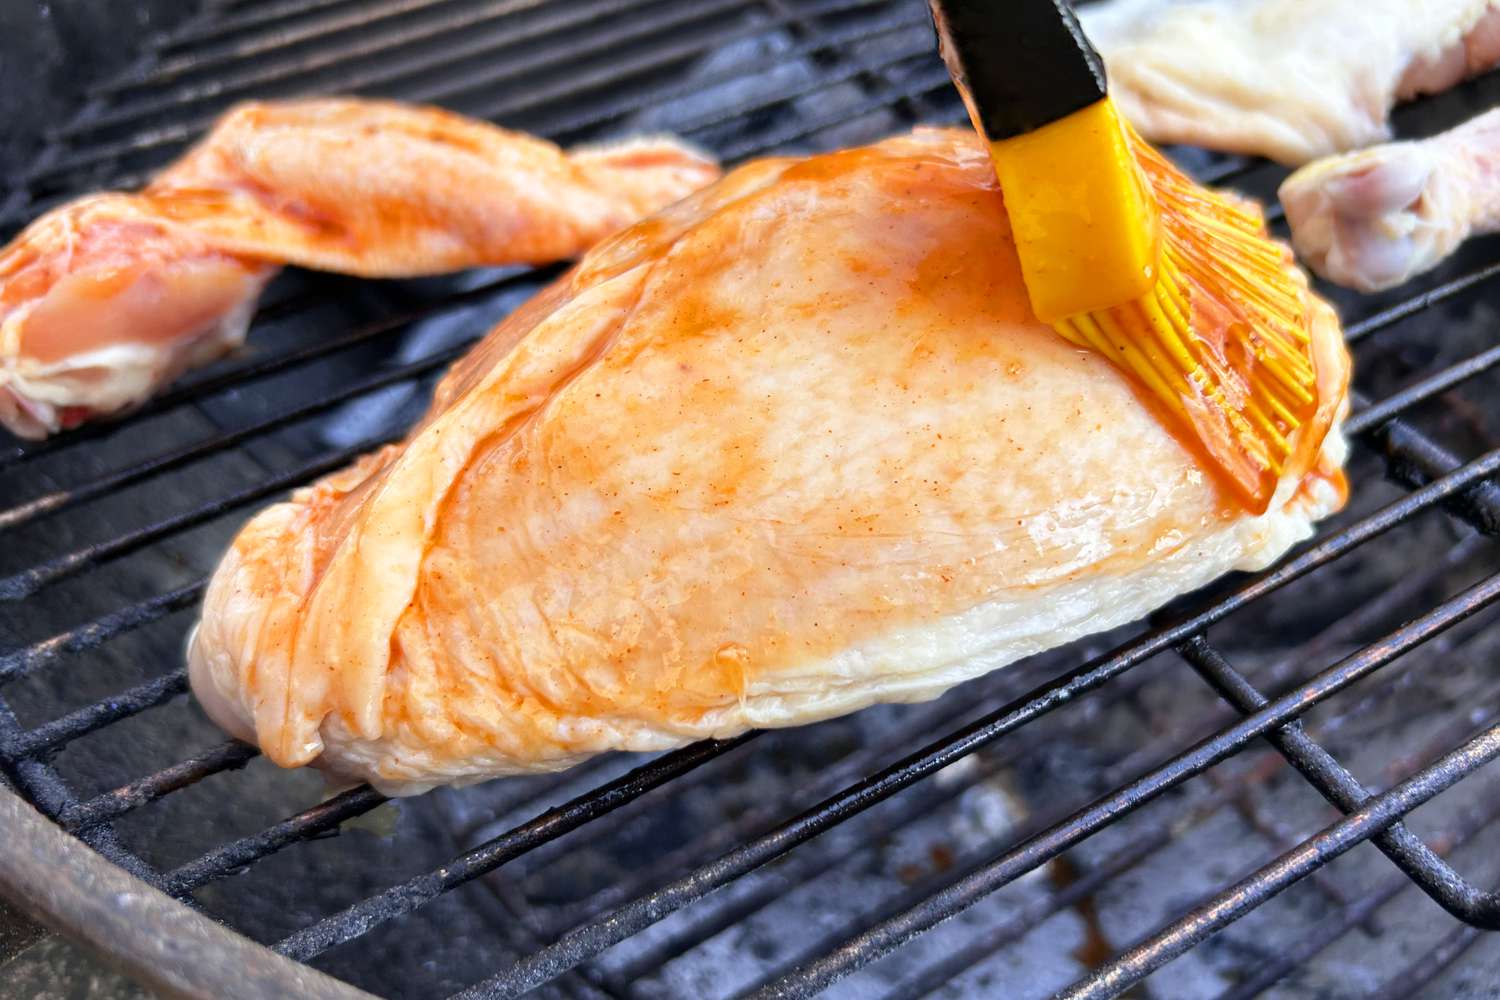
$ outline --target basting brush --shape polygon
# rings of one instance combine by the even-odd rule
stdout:
[[[1178,434],[1203,453],[1220,480],[1244,507],[1258,513],[1268,508],[1281,475],[1298,445],[1297,431],[1313,418],[1318,404],[1305,286],[1282,246],[1271,240],[1257,206],[1202,187],[1179,171],[1128,126],[1109,97],[1104,67],[1065,0],[930,0],[942,53],[977,130],[989,144],[1033,312],[1068,340],[1101,353],[1133,377]]]

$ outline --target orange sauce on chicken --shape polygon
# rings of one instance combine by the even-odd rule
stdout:
[[[1066,319],[1056,325],[1061,335],[1106,357],[1122,371],[1175,435],[1203,461],[1235,507],[1257,514],[1266,511],[1281,480],[1308,471],[1335,415],[1327,379],[1339,377],[1313,356],[1312,312],[1327,308],[1307,294],[1306,278],[1294,267],[1289,249],[1269,238],[1258,206],[1230,194],[1212,191],[1191,180],[1145,142],[1136,139],[1136,158],[1154,194],[1160,215],[1162,246],[1157,287],[1143,299],[1109,310]]]

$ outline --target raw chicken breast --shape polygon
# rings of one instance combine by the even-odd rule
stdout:
[[[1332,310],[1308,294],[1320,414],[1300,431],[1324,439],[1285,479],[1266,515],[1244,514],[1109,360],[1071,345],[1031,316],[990,158],[972,132],[926,131],[818,158],[759,161],[594,249],[573,271],[494,330],[439,386],[431,412],[408,438],[258,514],[243,530],[213,577],[188,654],[194,691],[211,716],[285,767],[312,763],[395,794],[520,772],[559,769],[606,750],[658,750],[701,738],[814,721],[883,701],[914,701],[1048,647],[1129,621],[1232,568],[1264,567],[1343,502],[1342,439],[1328,428],[1342,412],[1349,365]]]
[[[1393,143],[1318,161],[1297,171],[1283,183],[1279,191],[1299,257],[1326,279],[1367,292],[1393,287],[1437,265],[1471,235],[1500,232],[1500,111],[1491,111],[1445,134],[1421,141]]]
[[[1112,93],[1124,113],[1147,138],[1265,156],[1293,165],[1389,139],[1387,115],[1398,100],[1442,90],[1500,63],[1500,4],[1493,0],[1109,0],[1080,9],[1085,28],[1105,59]]]
[[[669,139],[652,139],[565,153],[549,143],[441,111],[370,100],[324,99],[241,106],[229,113],[204,140],[139,194],[105,194],[72,203],[43,216],[0,252],[0,422],[22,437],[41,437],[87,418],[136,405],[188,367],[209,360],[240,343],[260,289],[281,263],[376,277],[425,275],[476,266],[542,262],[577,256],[599,239],[711,182],[719,173],[713,161]]]

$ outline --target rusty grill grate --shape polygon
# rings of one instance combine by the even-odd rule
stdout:
[[[418,413],[425,384],[558,267],[379,285],[292,271],[272,286],[245,353],[188,379],[130,418],[0,452],[0,769],[25,798],[109,860],[289,956],[391,995],[510,997],[538,987],[566,996],[806,996],[837,984],[851,995],[905,997],[992,991],[1098,999],[1139,987],[1163,996],[1271,994],[1340,949],[1393,951],[1374,982],[1340,982],[1329,995],[1409,996],[1430,983],[1455,996],[1485,930],[1500,928],[1500,899],[1483,886],[1500,874],[1471,848],[1493,840],[1500,799],[1485,765],[1500,754],[1500,689],[1484,669],[1500,580],[1492,539],[1500,523],[1498,411],[1485,400],[1500,348],[1484,346],[1494,319],[1495,244],[1482,242],[1400,297],[1339,300],[1358,359],[1351,508],[1280,566],[1179,601],[1148,624],[1017,665],[929,706],[879,709],[817,727],[696,745],[643,762],[605,758],[563,775],[436,793],[405,807],[406,840],[362,830],[385,799],[358,787],[269,823],[287,803],[317,798],[306,776],[274,773],[249,746],[221,739],[188,703],[179,647],[215,556],[250,509],[396,436]],[[128,74],[99,85],[0,204],[0,232],[81,190],[138,183],[237,98],[356,91],[441,104],[570,143],[654,128],[675,130],[732,160],[867,141],[914,123],[961,121],[918,0],[220,0],[150,46]],[[1399,125],[1434,132],[1500,94],[1500,82],[1487,79],[1400,113]],[[1179,151],[1199,176],[1266,196],[1281,173],[1263,162]],[[1167,905],[1136,910],[1110,933],[1100,912],[1173,869],[1193,871]],[[1205,943],[1241,917],[1278,943],[1265,954],[1214,959]],[[1063,934],[1088,931],[1063,966],[1036,970],[1037,932]],[[1414,911],[1437,935],[1392,930],[1400,948],[1373,940]],[[1465,788],[1414,818],[1435,817],[1421,837],[1405,817],[1459,781]],[[1218,978],[1167,979],[1188,951]],[[406,937],[433,951],[424,961],[391,961]],[[923,836],[933,825],[969,831],[959,847]],[[476,925],[453,917],[459,895],[490,916]],[[1444,859],[1467,848],[1471,880]],[[1412,885],[1452,916],[1434,921]],[[1222,849],[1237,868],[1205,862]]]

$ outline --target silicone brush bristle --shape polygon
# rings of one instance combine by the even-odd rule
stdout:
[[[1315,365],[1311,353],[1307,296],[1283,246],[1270,239],[1259,210],[1251,204],[1198,185],[1132,132],[1133,149],[1159,203],[1162,245],[1158,279],[1153,291],[1123,306],[1070,317],[1053,325],[1063,337],[1101,353],[1131,374],[1165,413],[1175,430],[1200,448],[1217,477],[1249,511],[1265,512],[1298,443],[1295,433],[1313,419],[1318,407]]]

